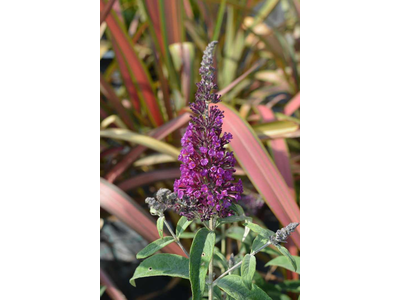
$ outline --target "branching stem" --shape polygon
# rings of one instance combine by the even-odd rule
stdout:
[[[172,229],[165,219],[164,218],[164,223],[171,234],[175,241],[180,247],[189,259],[189,254],[183,246],[179,240],[174,233]]]
[[[243,260],[239,262],[232,267],[230,268],[222,274],[213,282],[211,286],[215,286],[218,281],[225,276],[237,268],[240,267],[243,262]],[[271,243],[271,241],[268,241],[267,243],[262,246],[258,249],[249,254],[252,256],[256,255],[259,252],[263,249],[270,245]]]

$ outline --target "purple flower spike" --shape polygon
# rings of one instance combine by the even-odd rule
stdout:
[[[201,80],[197,85],[198,89],[195,96],[195,102],[191,103],[190,107],[194,114],[181,141],[182,150],[178,159],[182,162],[181,169],[181,178],[175,181],[174,190],[180,199],[174,207],[181,214],[191,219],[198,217],[203,221],[208,220],[214,215],[223,218],[233,214],[229,208],[232,202],[236,202],[243,191],[241,180],[235,183],[232,175],[235,171],[234,166],[236,161],[233,156],[232,152],[227,152],[224,146],[228,144],[232,138],[232,134],[228,133],[222,134],[223,112],[216,106],[210,106],[210,104],[220,102],[220,96],[212,91],[218,88],[214,82],[213,51],[217,42],[213,41],[209,44],[204,52],[200,70]]]

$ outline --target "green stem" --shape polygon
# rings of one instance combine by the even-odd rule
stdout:
[[[171,234],[175,241],[180,247],[189,259],[189,254],[180,242],[178,238],[177,238],[169,224],[167,223],[165,219],[164,218],[164,223]]]
[[[243,262],[243,260],[242,260],[222,274],[211,284],[212,287],[216,285],[216,284],[220,279],[234,270],[240,266]],[[271,241],[268,241],[267,243],[262,246],[258,249],[249,254],[252,256],[254,256],[263,249],[270,245],[271,243]]]
[[[213,246],[212,250],[210,262],[209,267],[209,300],[213,300],[213,256],[214,248]],[[215,230],[214,229],[214,222],[212,216],[211,219],[209,221],[209,226],[211,231]]]
[[[221,233],[222,237],[221,244],[221,252],[225,257],[226,253],[226,243],[225,228],[225,224],[222,224],[221,227]]]

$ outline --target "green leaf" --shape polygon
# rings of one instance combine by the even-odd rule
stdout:
[[[230,216],[219,220],[218,219],[217,226],[217,227],[223,224],[238,222],[248,220],[252,221],[250,217],[242,216]]]
[[[267,247],[262,250],[260,251],[263,252],[264,252],[272,256],[280,256],[281,254],[280,252],[270,247]]]
[[[163,238],[163,229],[165,217],[166,216],[162,216],[157,219],[157,227],[160,238]]]
[[[131,285],[135,286],[135,279],[146,277],[159,276],[165,276],[178,277],[186,279],[189,279],[189,259],[178,255],[172,254],[162,253],[164,254],[157,254],[146,259],[137,267],[132,278],[130,280]]]
[[[222,296],[221,291],[217,286],[214,286],[213,289],[213,299],[222,300],[223,300]]]
[[[256,285],[252,284],[252,289],[250,290],[244,285],[240,276],[236,275],[229,275],[224,277],[217,282],[217,285],[230,296],[237,300],[246,300],[251,299],[264,300],[272,300],[265,292]]]
[[[181,232],[180,239],[190,239],[194,238],[195,234],[194,232],[183,232],[182,234]]]
[[[100,130],[100,137],[105,138],[110,138],[119,140],[123,140],[128,142],[141,145],[149,148],[158,152],[170,155],[173,158],[177,160],[180,153],[178,149],[164,142],[158,140],[152,137],[135,133],[131,131],[124,129],[113,128],[111,129]]]
[[[170,236],[169,236],[162,238],[152,242],[152,243],[149,244],[143,249],[139,252],[137,253],[136,258],[138,259],[142,259],[147,257],[153,254],[159,250],[166,246],[174,241],[174,238]]]
[[[281,120],[283,121],[275,121],[267,123],[255,125],[253,128],[258,135],[262,138],[265,137],[269,138],[282,137],[287,136],[299,130],[299,124],[297,124],[291,121]]]
[[[295,261],[293,257],[287,249],[283,246],[278,244],[277,246],[276,244],[277,249],[285,256],[288,258],[294,269],[295,271],[297,268],[297,266]]]
[[[255,256],[254,256],[247,254],[246,255],[243,260],[243,262],[241,266],[241,274],[242,280],[245,285],[248,289],[252,289],[252,282],[253,278],[256,268],[256,260]]]
[[[264,228],[254,223],[248,222],[244,224],[246,225],[245,226],[249,228],[254,232],[264,236],[264,237],[268,238],[276,234],[272,231]]]
[[[187,218],[184,216],[182,216],[179,220],[177,224],[176,231],[176,236],[179,238],[181,235],[186,229],[193,221],[194,220],[188,221]]]
[[[244,228],[236,226],[231,226],[226,232],[226,236],[237,240],[241,241],[244,234]]]
[[[202,228],[197,232],[195,236],[190,250],[189,265],[189,275],[191,284],[192,294],[193,300],[201,299],[203,291],[205,287],[205,278],[207,271],[212,255],[214,247],[215,241],[215,233],[210,231],[206,228]]]
[[[269,238],[267,238],[261,235],[258,235],[254,240],[252,245],[251,247],[251,251],[255,251],[257,250],[264,245],[270,241]]]
[[[265,280],[258,272],[255,272],[254,278],[253,280],[255,285],[256,285],[260,288],[265,292],[267,292],[270,297],[274,300],[291,300],[291,298],[284,294],[282,294],[282,291],[278,289],[277,288],[274,284],[268,283]]]
[[[279,290],[283,292],[289,292],[300,293],[300,280],[284,280],[284,281],[274,285]]]
[[[225,257],[224,256],[219,250],[217,247],[214,247],[214,261],[222,265],[221,271],[224,271],[228,269],[228,264]]]
[[[285,268],[289,270],[297,273],[300,274],[300,257],[296,256],[292,256],[295,261],[297,268],[298,269],[294,269],[292,264],[288,258],[284,256],[279,256],[269,261],[265,266],[268,266],[273,265]]]

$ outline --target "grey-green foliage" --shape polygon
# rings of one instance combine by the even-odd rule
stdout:
[[[234,275],[229,275],[220,279],[217,283],[218,286],[230,296],[237,300],[246,300],[250,299],[265,300],[272,300],[265,292],[256,285],[252,284],[252,289],[250,290],[244,285],[240,276]]]
[[[284,256],[279,256],[269,261],[265,266],[268,266],[273,265],[282,267],[294,272],[300,274],[300,257],[298,256],[292,256],[295,261],[297,268],[295,270],[292,264],[288,258]]]
[[[222,253],[221,253],[217,247],[215,247],[214,250],[214,263],[218,265],[220,265],[221,271],[223,272],[228,269],[228,264],[226,259]]]
[[[179,238],[181,235],[186,229],[193,221],[194,220],[188,221],[188,219],[184,216],[182,216],[179,220],[177,224],[176,231],[176,236]]]
[[[258,249],[269,241],[269,238],[267,238],[261,235],[258,235],[254,240],[251,247],[251,251],[255,251],[258,250]]]
[[[201,299],[203,291],[205,287],[205,278],[209,264],[211,259],[214,246],[215,242],[215,233],[210,231],[206,228],[202,228],[197,232],[195,236],[190,250],[189,265],[189,276],[191,284],[192,294],[193,300]]]
[[[300,280],[283,280],[285,281],[275,284],[275,288],[282,292],[289,292],[300,293]]]
[[[189,279],[189,259],[178,255],[172,254],[157,254],[146,259],[137,267],[133,276],[130,280],[130,283],[135,287],[135,279],[146,277],[159,276],[165,276],[178,277],[186,279]]]
[[[298,269],[297,268],[297,265],[295,260],[288,250],[283,246],[278,244],[276,246],[279,251],[289,260],[292,265],[294,270]]]
[[[166,246],[174,241],[174,238],[170,236],[169,236],[162,238],[155,241],[149,244],[136,255],[137,259],[142,259],[147,257],[153,254],[159,250]]]
[[[260,226],[256,224],[249,222],[248,222],[244,225],[249,228],[250,228],[250,230],[258,234],[258,235],[254,240],[251,247],[251,251],[255,251],[257,250],[268,242],[270,241],[271,237],[273,237],[275,233],[273,231],[263,228]]]
[[[244,224],[246,225],[245,226],[250,228],[253,232],[257,233],[267,238],[268,238],[275,235],[276,234],[272,231],[264,228],[254,223],[248,222]]]
[[[252,289],[252,282],[253,278],[256,268],[256,260],[255,256],[250,255],[246,254],[243,260],[243,262],[241,266],[241,275],[243,283],[245,284],[248,289]]]
[[[228,237],[241,241],[243,237],[244,233],[244,229],[243,227],[235,226],[231,226],[226,232],[226,237]]]
[[[218,220],[217,224],[216,228],[217,227],[223,224],[227,224],[237,222],[246,221],[250,221],[251,219],[250,217],[242,216],[231,216]]]
[[[162,216],[157,219],[157,228],[160,238],[163,238],[163,228],[164,224],[165,216]]]

